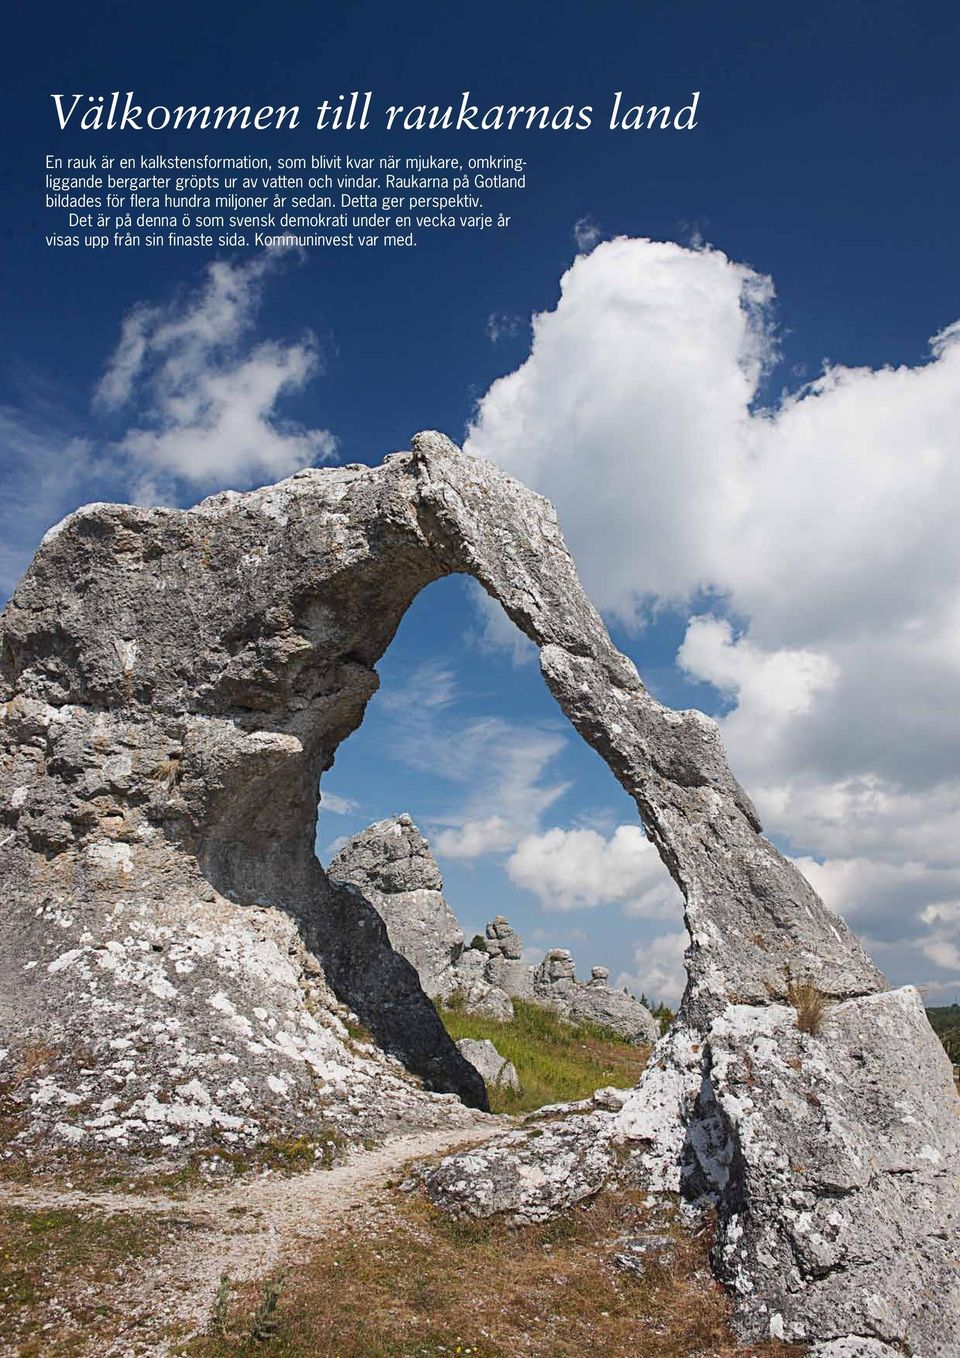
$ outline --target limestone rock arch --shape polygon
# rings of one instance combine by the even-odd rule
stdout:
[[[762,834],[756,812],[728,768],[716,724],[699,713],[668,710],[650,695],[583,592],[550,505],[508,475],[428,431],[379,465],[304,471],[272,488],[213,496],[190,511],[87,505],[49,533],[3,614],[0,630],[0,872],[4,881],[1,1020],[8,1054],[51,1033],[75,1054],[20,1080],[40,1127],[76,1142],[99,1128],[122,1146],[165,1137],[167,1145],[208,1132],[241,1138],[254,1126],[353,1113],[359,1124],[436,1106],[343,1029],[337,998],[431,1087],[482,1105],[483,1096],[365,902],[329,882],[312,852],[317,784],[378,686],[375,667],[418,591],[450,572],[473,575],[539,649],[542,673],[562,710],[622,783],[686,901],[688,981],[675,1034],[667,1040],[643,1099],[621,1114],[624,1131],[642,1142],[654,1107],[696,1127],[707,1162],[706,1132],[730,1122],[705,1069],[708,1037],[731,1011],[781,1012],[792,980],[807,981],[836,1003],[882,995],[886,982],[846,926]],[[652,1149],[678,1163],[690,1149],[657,1126]]]
[[[176,796],[167,799],[159,822],[224,896],[301,911],[304,867],[312,869],[312,824],[317,783],[343,739],[358,726],[378,682],[374,668],[415,595],[433,580],[455,571],[473,575],[540,649],[542,672],[561,708],[633,797],[645,826],[685,897],[690,946],[684,1015],[699,1024],[730,1000],[763,1003],[785,995],[788,973],[810,979],[831,996],[848,997],[884,989],[883,979],[844,924],[825,908],[804,878],[762,835],[755,811],[728,769],[715,723],[698,712],[667,710],[646,691],[633,664],[614,648],[602,621],[582,590],[550,504],[493,466],[464,456],[442,436],[427,432],[379,466],[301,472],[280,485],[244,495],[224,492],[187,511],[108,505],[88,506],[51,531],[2,617],[4,699],[41,702],[127,727],[173,722],[181,739],[170,738]],[[31,798],[13,809],[18,841],[47,852],[95,830],[62,804],[56,828]]]

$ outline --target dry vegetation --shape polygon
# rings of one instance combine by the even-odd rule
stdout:
[[[197,1191],[234,1184],[269,1171],[289,1177],[317,1168],[330,1168],[344,1159],[348,1143],[337,1129],[330,1126],[311,1137],[271,1136],[241,1150],[224,1142],[199,1147],[180,1162],[172,1162],[160,1150],[142,1151],[135,1156],[101,1150],[85,1152],[73,1147],[20,1145],[10,1136],[5,1141],[3,1120],[0,1116],[0,1187],[47,1182],[54,1190],[61,1185],[93,1192],[111,1191],[122,1195],[163,1194],[172,1201],[186,1199]]]
[[[33,1165],[32,1183],[8,1182],[8,1193],[49,1194],[51,1206],[0,1205],[0,1355],[4,1358],[115,1358],[164,1352],[175,1358],[580,1358],[595,1351],[605,1358],[789,1358],[804,1350],[780,1343],[740,1345],[731,1337],[729,1297],[710,1274],[708,1249],[713,1223],[684,1224],[671,1200],[649,1205],[640,1193],[610,1192],[549,1224],[519,1227],[503,1220],[457,1223],[418,1196],[382,1186],[398,1173],[399,1159],[362,1195],[311,1198],[307,1189],[327,1178],[310,1171],[337,1161],[341,1150],[331,1138],[319,1156],[314,1142],[272,1142],[243,1157],[218,1151],[179,1170],[112,1165]],[[495,1095],[498,1106],[513,1112],[586,1095],[602,1084],[634,1084],[649,1054],[589,1025],[574,1026],[535,1006],[518,1003],[515,1023],[502,1025],[447,1011],[443,1019],[454,1036],[490,1037],[518,1069],[524,1087],[521,1096]],[[639,1272],[623,1270],[614,1257],[645,1241]],[[224,1273],[228,1259],[253,1261],[240,1284]],[[134,1187],[152,1200],[148,1204],[124,1198]]]
[[[6,1205],[0,1211],[0,1353],[21,1358],[85,1355],[102,1339],[116,1339],[130,1327],[129,1309],[123,1298],[126,1289],[135,1284],[143,1261],[191,1230],[189,1223],[159,1216],[144,1217],[132,1212],[80,1213],[64,1207],[32,1211]]]
[[[12,1204],[0,1207],[0,1353],[6,1358],[129,1358],[164,1353],[173,1358],[544,1358],[579,1358],[596,1350],[607,1358],[786,1358],[803,1350],[784,1344],[739,1345],[729,1332],[730,1299],[709,1273],[708,1252],[712,1222],[683,1223],[671,1199],[649,1204],[641,1193],[610,1192],[547,1225],[518,1227],[503,1220],[455,1222],[415,1195],[388,1186],[406,1171],[399,1160],[363,1192],[316,1193],[341,1170],[288,1178],[275,1170],[234,1190],[199,1188],[179,1202],[163,1196],[126,1205],[121,1195],[101,1195],[99,1207],[83,1192],[38,1210]],[[641,1272],[624,1271],[614,1256],[635,1254]],[[22,1193],[57,1195],[56,1186],[36,1183]]]
[[[609,1194],[548,1225],[517,1227],[503,1221],[455,1222],[418,1200],[395,1197],[390,1205],[343,1225],[290,1271],[280,1288],[276,1279],[234,1289],[224,1282],[206,1334],[178,1350],[192,1358],[484,1358],[581,1358],[594,1350],[608,1358],[782,1358],[803,1352],[786,1344],[738,1345],[729,1334],[729,1300],[710,1275],[707,1257],[708,1228],[694,1232],[676,1222],[672,1207],[660,1208],[656,1219],[638,1195]],[[646,1255],[641,1277],[617,1268],[612,1256],[646,1232],[662,1243]]]
[[[797,1026],[801,1031],[813,1036],[819,1036],[831,1002],[830,997],[810,981],[791,981],[788,986],[787,999],[797,1012]]]

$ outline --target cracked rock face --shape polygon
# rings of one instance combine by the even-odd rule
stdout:
[[[523,942],[504,915],[498,915],[485,926],[486,945],[488,956],[499,957],[513,961],[521,960],[523,953]]]
[[[352,884],[372,903],[385,922],[392,947],[414,965],[424,990],[432,999],[439,994],[443,979],[463,949],[464,939],[454,914],[444,898],[440,872],[423,837],[408,815],[372,824],[343,847],[329,866],[328,875],[332,880]]]
[[[489,982],[505,992],[510,997],[526,1000],[533,999],[533,968],[522,961],[523,942],[503,915],[498,915],[485,926],[486,946],[485,973]]]
[[[829,1010],[817,1035],[800,1032],[792,1008],[733,1006],[713,1022],[708,1037],[708,1071],[689,1149],[691,1173],[701,1173],[721,1204],[721,1227],[716,1249],[719,1272],[734,1288],[742,1331],[750,1337],[816,1338],[863,1334],[910,1351],[947,1355],[959,1337],[960,1279],[956,1249],[960,1221],[956,1182],[960,1168],[960,1120],[941,1116],[955,1101],[951,1064],[930,1027],[917,991],[906,988],[841,1003]]]
[[[954,1231],[956,1186],[930,1157],[956,1145],[957,1099],[944,1080],[944,1057],[918,1019],[901,1030],[881,1017],[907,1012],[845,925],[763,835],[753,806],[728,769],[716,723],[699,713],[670,711],[650,695],[583,592],[549,504],[505,474],[428,432],[379,466],[310,470],[251,494],[222,493],[187,511],[98,504],[77,512],[48,534],[0,621],[0,871],[5,886],[0,941],[0,1075],[30,1134],[129,1145],[217,1133],[250,1138],[267,1129],[438,1116],[451,1104],[413,1085],[391,1053],[430,1087],[484,1105],[482,1081],[449,1041],[410,964],[391,948],[382,919],[357,890],[332,884],[312,853],[318,781],[378,687],[375,667],[414,597],[433,580],[456,571],[473,575],[539,649],[542,673],[560,707],[633,798],[650,837],[685,897],[688,982],[676,1030],[661,1042],[642,1084],[609,1123],[642,1161],[678,1179],[684,1144],[730,1145],[732,1173],[721,1193],[721,1265],[753,1282],[740,1315],[749,1330],[760,1312],[815,1339],[901,1334],[916,1353],[948,1353],[940,1336],[960,1328],[956,1293],[938,1294],[947,1242],[913,1252],[908,1293],[887,1292],[862,1324],[846,1324],[858,1278],[898,1267],[876,1240],[895,1221],[910,1242]],[[851,1075],[854,1028],[888,1079],[822,1083],[848,1136],[835,1135],[824,1155],[840,1224],[820,1219],[820,1198],[832,1192],[813,1122],[800,1125],[801,1184],[816,1231],[794,1223],[801,1277],[810,1260],[827,1278],[790,1292],[766,1257],[788,1263],[772,1221],[786,1198],[786,1169],[771,1165],[782,1100],[798,1092],[777,1063],[791,1048],[784,1006],[793,979],[814,984],[845,1015],[824,1067]],[[610,1157],[558,1125],[475,1175],[446,1170],[467,1211],[473,1179],[487,1204],[509,1201],[540,1176],[557,1188],[541,1197],[559,1206]],[[899,1134],[900,1169],[873,1142],[901,1101],[926,1132],[923,1144]],[[737,1075],[754,1040],[761,1077],[745,1102]],[[380,1047],[349,1038],[340,1004],[359,1016]],[[860,1145],[876,1152],[866,1182],[854,1182]],[[915,1297],[935,1295],[943,1314],[934,1319]],[[839,1247],[857,1268],[830,1264]]]

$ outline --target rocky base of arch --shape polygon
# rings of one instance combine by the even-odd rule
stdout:
[[[835,1004],[816,1035],[801,1031],[792,1007],[731,1005],[701,1034],[679,1027],[662,1040],[638,1086],[613,1111],[583,1104],[544,1124],[447,1158],[424,1179],[432,1202],[457,1215],[508,1214],[520,1220],[542,1220],[618,1182],[676,1194],[717,1212],[715,1272],[734,1292],[736,1326],[745,1340],[823,1341],[822,1354],[906,1353],[946,1357],[956,1351],[960,1282],[957,1260],[960,1135],[950,1063],[929,1026],[919,994],[910,987]]]

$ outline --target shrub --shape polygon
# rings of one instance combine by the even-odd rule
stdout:
[[[260,1302],[253,1316],[250,1331],[250,1338],[257,1343],[266,1343],[276,1338],[279,1324],[278,1311],[285,1275],[281,1274],[265,1283]]]

